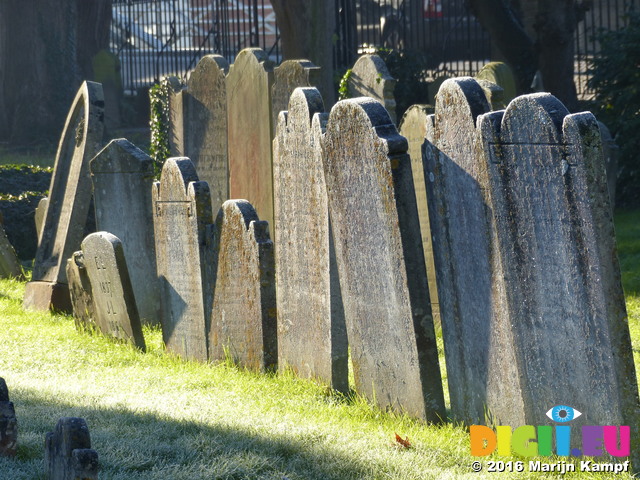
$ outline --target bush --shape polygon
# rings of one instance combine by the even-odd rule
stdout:
[[[631,11],[626,17],[628,25],[622,30],[602,32],[597,36],[601,46],[600,55],[594,58],[590,67],[591,78],[588,85],[596,91],[596,114],[609,128],[620,148],[619,169],[616,204],[627,207],[640,205],[640,161],[636,153],[640,150],[640,13]]]

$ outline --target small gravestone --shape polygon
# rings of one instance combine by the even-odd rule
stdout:
[[[280,113],[274,145],[274,195],[275,217],[280,227],[276,232],[276,267],[278,310],[278,348],[280,369],[291,368],[301,376],[316,378],[340,391],[348,391],[348,358],[346,330],[334,253],[330,235],[327,193],[323,172],[321,139],[327,119],[321,95],[316,88],[296,88],[291,96],[287,111]]]
[[[76,251],[67,262],[66,271],[71,301],[73,309],[74,323],[78,331],[93,331],[97,329],[95,322],[96,315],[94,309],[91,284],[85,266],[84,257],[82,251]]]
[[[320,68],[307,60],[286,60],[274,69],[274,82],[272,88],[272,119],[274,130],[277,124],[279,112],[287,110],[290,97],[295,88],[300,87],[309,87],[316,86],[320,78]]]
[[[348,88],[350,97],[358,97],[363,96],[370,97],[376,100],[384,106],[393,122],[396,122],[395,110],[396,106],[394,95],[394,90],[396,81],[391,75],[383,59],[377,55],[373,54],[365,54],[358,58],[352,69],[351,77],[349,77]]]
[[[212,304],[212,266],[210,238],[213,223],[209,191],[206,182],[199,182],[193,165],[188,158],[170,158],[164,164],[160,182],[154,183],[152,190],[154,209],[154,227],[157,263],[157,274],[160,282],[161,318],[164,342],[168,350],[188,359],[207,361],[207,347],[206,328]]]
[[[323,141],[325,175],[345,317],[357,391],[384,408],[390,407],[429,421],[442,421],[446,417],[433,322],[429,302],[428,286],[410,160],[407,154],[407,142],[397,131],[384,107],[369,97],[338,102],[331,111]]]
[[[34,219],[38,238],[40,238],[44,219],[48,205],[48,201],[49,201],[48,197],[42,197],[39,201],[36,209]]]
[[[498,85],[490,81],[482,79],[476,79],[477,83],[480,85],[483,90],[488,102],[490,103],[492,110],[500,110],[506,108],[507,104],[504,99],[504,89]]]
[[[484,80],[496,85],[502,89],[502,93],[500,94],[500,98],[496,98],[496,102],[491,102],[494,110],[506,108],[510,101],[516,97],[517,93],[515,78],[511,69],[506,63],[500,62],[489,62],[474,76],[478,80]]]
[[[277,364],[276,299],[273,243],[269,237],[268,222],[260,221],[252,205],[244,200],[228,200],[222,206],[216,219],[213,247],[215,282],[209,335],[209,355],[212,360],[223,360],[227,356],[242,366],[257,371],[263,371],[274,368]]]
[[[89,171],[89,160],[94,157],[101,145],[102,140],[104,116],[104,102],[101,85],[93,82],[84,82],[77,94],[68,116],[58,149],[49,194],[49,203],[44,218],[40,239],[33,266],[32,280],[25,286],[24,307],[42,310],[50,309],[71,312],[71,305],[66,276],[66,261],[79,247],[82,240],[92,195],[92,189]]]
[[[95,322],[99,330],[105,335],[131,343],[144,351],[145,344],[132,286],[122,243],[117,237],[107,232],[96,232],[86,237],[81,244],[87,274],[91,285],[95,318]]]
[[[153,181],[153,162],[151,158],[125,139],[117,139],[110,142],[90,163],[91,175],[94,188],[94,196],[97,230],[107,231],[119,238],[123,246],[140,319],[143,324],[159,324],[160,298],[156,270],[155,247],[153,232],[153,209],[150,192]]]
[[[97,452],[91,448],[91,441],[88,427],[84,419],[73,417],[63,417],[58,422],[54,431],[46,434],[45,443],[45,454],[44,459],[47,480],[97,480],[99,467]]]
[[[258,48],[249,48],[241,51],[230,69],[227,79],[228,156],[229,166],[229,197],[247,199],[255,208],[260,218],[267,221],[273,230],[278,227],[273,224],[272,144],[273,132],[271,109],[271,90],[273,82],[273,64],[264,51]]]
[[[423,248],[426,264],[432,313],[437,325],[440,321],[440,313],[436,280],[436,273],[433,252],[433,245],[431,232],[424,172],[422,157],[422,151],[426,138],[427,122],[431,107],[426,105],[413,105],[404,114],[399,127],[400,134],[408,140],[408,153],[411,159],[412,172],[421,230]]]
[[[5,380],[0,377],[0,456],[12,457],[16,455],[17,449],[17,422],[14,405],[9,398],[8,388]]]
[[[24,279],[22,269],[15,250],[9,241],[1,223],[0,225],[0,278],[9,278]]]

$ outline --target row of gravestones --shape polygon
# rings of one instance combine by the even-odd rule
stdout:
[[[46,476],[47,480],[75,480],[80,478],[86,480],[98,480],[98,456],[96,451],[92,449],[88,427],[82,418],[64,417],[59,420],[54,431],[46,434],[44,460]],[[0,377],[0,456],[15,457],[18,449],[18,424],[13,403],[9,399],[9,394],[6,381]]]

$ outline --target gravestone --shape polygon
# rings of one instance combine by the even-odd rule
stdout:
[[[97,452],[91,448],[91,441],[88,427],[84,419],[75,417],[63,417],[58,422],[54,431],[46,434],[45,443],[45,455],[44,460],[47,480],[97,480],[99,467]]]
[[[339,101],[331,111],[323,141],[325,177],[328,191],[330,213],[356,389],[383,408],[388,407],[405,411],[413,416],[435,422],[445,420],[445,411],[434,329],[428,297],[428,286],[410,160],[407,154],[407,142],[397,131],[384,107],[370,97]]]
[[[181,156],[180,152],[184,151],[185,131],[184,133],[185,103],[183,93],[187,86],[178,78],[174,76],[169,76],[162,81],[166,87],[167,96],[166,100],[168,105],[168,127],[167,131],[170,156]],[[155,136],[157,134],[156,129],[151,129],[151,141],[153,145],[156,141]]]
[[[483,90],[488,102],[490,103],[492,110],[500,110],[506,108],[507,104],[504,97],[504,89],[498,85],[490,81],[482,79],[476,79],[477,83],[480,85]]]
[[[11,457],[15,456],[17,451],[17,439],[18,435],[17,426],[17,422],[14,405],[9,398],[8,388],[5,379],[0,377],[0,456]]]
[[[516,97],[517,93],[515,78],[511,69],[506,63],[500,62],[489,62],[483,66],[481,70],[476,74],[475,78],[478,80],[485,80],[497,85],[503,89],[502,97],[493,107],[494,110],[506,108],[510,101]]]
[[[300,87],[309,87],[316,86],[320,80],[320,68],[307,60],[286,60],[274,69],[274,80],[271,97],[272,101],[272,125],[275,130],[278,120],[278,116],[281,111],[287,110],[290,97],[295,88]]]
[[[376,100],[384,106],[393,122],[396,122],[395,110],[396,104],[393,91],[394,92],[396,81],[391,75],[383,59],[377,55],[373,54],[365,54],[358,58],[352,69],[351,77],[349,77],[348,86],[350,97],[358,97],[363,96],[370,97]]]
[[[153,208],[150,192],[153,181],[154,169],[152,159],[124,138],[111,141],[90,163],[91,174],[94,190],[94,196],[97,230],[106,231],[118,237],[122,243],[137,307],[138,313],[143,324],[159,324],[160,300],[156,270],[155,247],[153,231]]]
[[[445,81],[437,95],[435,115],[429,116],[426,124],[428,141],[424,146],[424,176],[429,202],[430,223],[438,289],[451,408],[454,417],[469,424],[485,424],[485,413],[490,417],[510,409],[513,413],[522,411],[521,393],[517,381],[516,357],[512,347],[512,332],[501,320],[504,316],[504,284],[498,259],[492,253],[492,233],[495,229],[483,193],[481,179],[483,172],[476,149],[477,137],[475,123],[479,115],[489,112],[491,108],[481,87],[476,80],[464,77]]]
[[[93,301],[91,284],[86,269],[84,256],[82,251],[76,251],[67,261],[66,271],[73,312],[75,326],[78,331],[93,331],[97,329],[95,321],[96,317]]]
[[[68,116],[58,149],[49,194],[49,203],[44,218],[40,239],[33,266],[32,280],[25,286],[24,307],[43,310],[50,309],[71,312],[71,307],[66,275],[66,260],[79,248],[87,218],[92,192],[89,170],[89,161],[98,152],[102,141],[104,114],[104,104],[101,85],[93,82],[84,82],[78,91]]]
[[[36,209],[34,218],[38,239],[40,238],[45,215],[48,205],[48,201],[49,201],[48,197],[42,197],[39,201]]]
[[[254,206],[260,218],[268,222],[273,231],[276,227],[273,221],[272,137],[273,131],[271,109],[271,90],[273,82],[273,64],[264,51],[258,48],[249,48],[241,51],[230,69],[227,79],[228,157],[229,165],[229,198],[246,199]]]
[[[432,107],[425,105],[413,105],[404,114],[399,127],[400,134],[406,138],[408,143],[408,153],[410,157],[421,231],[423,250],[426,263],[430,299],[433,318],[437,325],[440,321],[440,312],[439,308],[435,265],[433,255],[433,249],[424,172],[422,157],[422,151],[426,138],[428,116]]]
[[[598,122],[601,133],[603,151],[609,196],[612,212],[615,208],[616,186],[618,172],[618,168],[619,148],[612,136],[608,128],[602,122]]]
[[[572,425],[631,425],[631,450],[637,458],[640,406],[625,303],[616,251],[615,236],[604,171],[600,132],[597,121],[590,112],[571,114],[553,95],[542,93],[523,96],[512,101],[506,111],[480,117],[478,125],[482,138],[487,181],[484,186],[490,195],[497,236],[497,248],[506,281],[505,308],[509,315],[507,321],[512,329],[524,410],[521,422],[508,425],[535,424],[544,418],[549,406],[568,405],[583,413]]]
[[[281,226],[276,232],[276,272],[278,308],[278,349],[280,369],[291,368],[300,376],[316,378],[343,392],[348,391],[348,357],[346,331],[335,258],[330,235],[327,192],[323,173],[321,139],[328,116],[324,111],[323,101],[317,88],[296,88],[291,96],[287,111],[280,113],[274,145],[274,201],[276,222]]]
[[[277,367],[277,340],[274,251],[268,230],[268,223],[259,220],[254,208],[246,200],[228,200],[221,207],[215,224],[213,249],[215,280],[209,334],[209,355],[212,360],[223,360],[228,356],[240,365],[255,371],[263,371]]]
[[[117,237],[107,232],[96,232],[86,237],[81,244],[86,271],[91,287],[94,308],[95,322],[98,328],[104,335],[128,342],[143,350],[145,349],[145,344],[128,268],[122,243]]]
[[[188,359],[207,362],[207,342],[206,333],[212,302],[212,264],[210,238],[213,223],[209,191],[206,182],[199,182],[193,165],[188,158],[170,158],[164,164],[160,182],[154,183],[152,190],[154,210],[154,230],[156,246],[157,272],[160,283],[161,309],[161,320],[164,342],[168,350]]]
[[[1,223],[0,225],[0,278],[15,278],[20,280],[24,278],[21,265],[20,264],[15,250],[9,241]]]

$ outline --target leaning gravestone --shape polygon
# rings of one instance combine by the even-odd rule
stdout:
[[[287,60],[274,69],[274,80],[271,97],[272,101],[272,124],[274,129],[276,128],[279,112],[287,110],[290,97],[295,88],[315,86],[320,79],[320,67],[318,67],[308,60]]]
[[[81,244],[87,274],[91,285],[94,308],[95,322],[99,330],[105,335],[131,343],[144,351],[145,344],[132,286],[122,243],[117,237],[107,232],[96,232],[86,237]]]
[[[97,230],[109,232],[119,238],[123,246],[139,315],[143,324],[159,324],[160,298],[156,270],[155,247],[153,232],[153,209],[150,192],[154,173],[152,159],[139,149],[125,139],[112,140],[90,163],[91,175],[93,183]]]
[[[44,460],[47,480],[98,480],[98,453],[91,448],[90,434],[85,420],[81,418],[69,417],[63,417],[58,422],[54,431],[46,434],[45,445],[45,456]]]
[[[327,194],[323,171],[321,139],[327,119],[321,95],[316,88],[296,88],[291,96],[287,111],[280,113],[274,145],[274,196],[275,218],[280,227],[276,232],[276,269],[278,309],[278,351],[280,369],[291,368],[302,376],[316,378],[343,392],[348,391],[348,356],[346,330],[339,285],[330,233]]]
[[[431,107],[426,105],[413,105],[404,114],[399,127],[400,134],[408,140],[408,153],[411,159],[412,171],[422,237],[422,242],[427,271],[431,308],[435,324],[440,323],[440,314],[436,281],[436,273],[433,254],[433,249],[429,215],[422,156],[422,151],[426,138],[427,122]]]
[[[160,283],[161,309],[161,321],[164,341],[168,350],[188,359],[207,362],[207,347],[206,328],[212,303],[211,267],[212,263],[210,237],[213,223],[209,191],[206,182],[199,182],[193,165],[188,158],[170,158],[164,164],[160,182],[154,183],[152,191],[157,264],[157,273]]]
[[[82,251],[76,251],[67,261],[66,271],[73,312],[75,326],[78,331],[93,331],[97,329],[95,322],[96,316],[94,308],[91,284],[86,270],[84,256]]]
[[[271,145],[272,139],[271,90],[273,82],[273,64],[264,51],[259,48],[248,48],[239,53],[227,77],[228,160],[229,164],[229,197],[247,199],[255,208],[260,218],[267,221],[274,231],[273,209],[272,154]]]
[[[263,371],[277,367],[277,339],[274,258],[273,243],[269,237],[268,222],[260,221],[252,205],[244,200],[228,200],[222,206],[218,214],[214,232],[213,251],[215,280],[209,336],[209,355],[212,360],[224,360],[227,355],[241,366],[257,371]]]
[[[9,241],[2,225],[0,223],[0,278],[12,278],[23,279],[23,275],[22,268],[20,264],[15,250]]]
[[[369,97],[340,101],[332,108],[323,142],[325,157],[324,167],[341,289],[344,302],[345,316],[357,390],[382,407],[391,407],[430,421],[442,421],[446,416],[434,329],[428,297],[428,288],[416,201],[406,140],[400,136],[383,106]]]
[[[373,54],[365,54],[358,58],[352,69],[351,77],[349,77],[348,88],[350,97],[356,97],[365,96],[373,98],[383,105],[394,123],[396,122],[394,90],[396,81],[391,75],[383,59],[377,55]]]
[[[0,377],[0,456],[12,457],[16,455],[17,449],[17,422],[14,405],[9,398],[8,388],[5,379]]]
[[[101,85],[93,82],[84,82],[77,94],[67,119],[58,149],[49,194],[49,203],[45,215],[40,239],[33,266],[32,280],[25,286],[24,307],[44,310],[48,309],[71,311],[70,299],[66,277],[65,261],[79,248],[87,218],[92,192],[89,170],[89,161],[98,151],[102,141],[104,113],[104,104]]]

